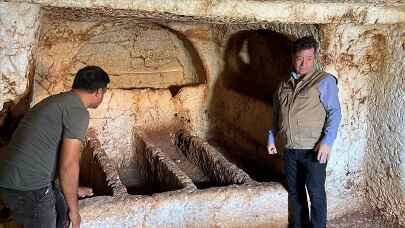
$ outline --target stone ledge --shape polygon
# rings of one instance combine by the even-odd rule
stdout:
[[[272,183],[256,185],[230,186],[206,189],[189,193],[178,191],[156,194],[148,197],[128,196],[119,201],[110,197],[99,197],[83,200],[80,203],[82,222],[82,227],[194,227],[241,227],[245,226],[256,227],[286,227],[288,214],[288,201],[287,193],[280,184]]]

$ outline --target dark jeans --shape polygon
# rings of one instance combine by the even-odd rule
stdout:
[[[299,228],[309,227],[316,228],[326,228],[327,210],[327,204],[325,188],[326,168],[326,164],[320,164],[317,158],[317,154],[314,150],[296,149],[286,149],[283,158],[285,163],[285,167],[284,169],[287,180],[289,199],[289,205],[291,214],[290,219],[290,227]],[[311,206],[311,212],[309,218],[309,212],[307,196],[305,187],[307,188]]]
[[[30,191],[22,191],[0,188],[0,196],[5,203],[8,208],[9,206],[12,215],[16,221],[17,224],[25,228],[52,228],[56,227],[60,228],[64,227],[68,222],[68,208],[62,193],[56,187],[49,186],[41,189]]]

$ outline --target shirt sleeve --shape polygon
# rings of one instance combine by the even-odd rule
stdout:
[[[337,80],[333,75],[327,74],[325,78],[320,82],[320,100],[325,109],[327,115],[326,117],[326,121],[320,143],[325,144],[332,146],[335,139],[336,139],[337,135],[338,128],[340,124],[341,118],[342,118],[340,105],[338,97],[338,93]]]
[[[66,109],[63,114],[63,138],[66,139],[79,139],[84,144],[85,141],[85,137],[89,122],[89,115],[88,111],[80,107],[71,107],[73,108]]]
[[[273,97],[272,117],[272,130],[271,128],[268,132],[268,145],[273,144],[275,144],[275,137],[279,130],[278,124],[279,120],[279,110],[280,106],[278,98],[275,94]]]

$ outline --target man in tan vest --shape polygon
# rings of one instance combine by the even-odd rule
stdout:
[[[337,79],[332,75],[314,68],[314,61],[318,46],[317,42],[311,35],[298,39],[293,46],[292,64],[294,71],[288,79],[282,82],[274,97],[273,104],[273,129],[269,130],[268,143],[268,154],[276,154],[275,136],[279,133],[283,142],[285,150],[283,157],[285,164],[284,170],[287,180],[289,197],[292,211],[292,217],[290,226],[298,228],[303,227],[326,228],[327,207],[325,187],[326,165],[333,143],[336,137],[341,118],[341,112],[338,97]],[[306,190],[308,190],[311,206],[310,215],[307,200]]]

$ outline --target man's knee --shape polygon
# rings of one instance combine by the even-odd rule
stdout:
[[[320,188],[315,188],[317,189],[312,189],[308,191],[309,196],[311,200],[311,203],[322,203],[326,202],[326,193],[324,189]]]

